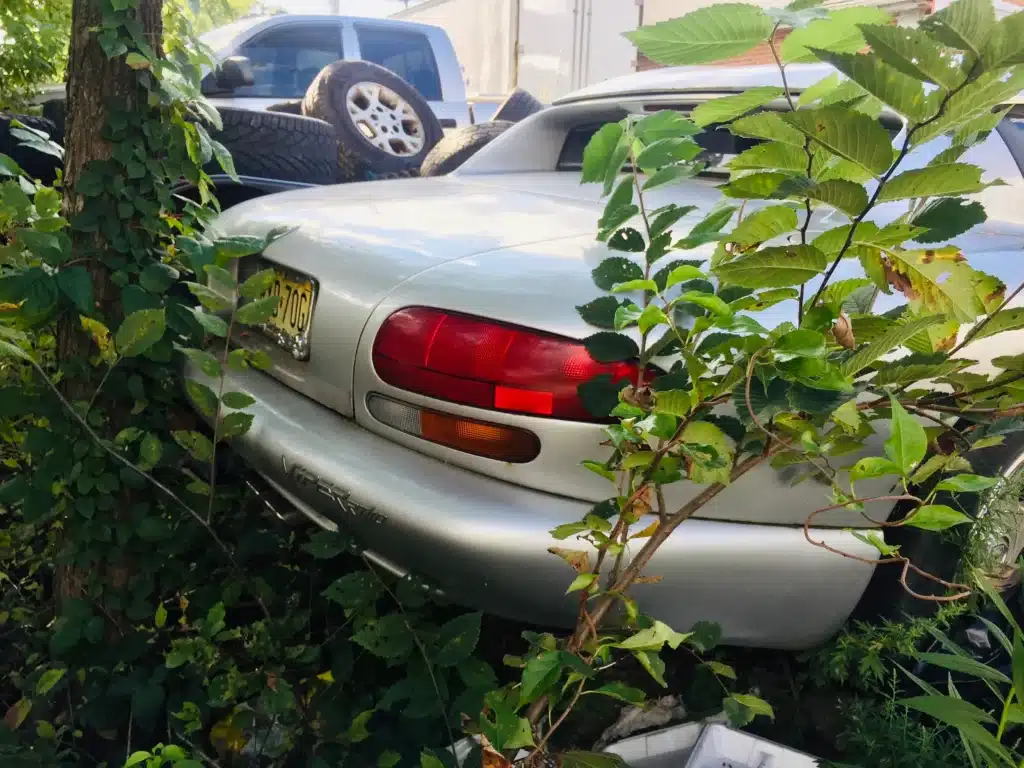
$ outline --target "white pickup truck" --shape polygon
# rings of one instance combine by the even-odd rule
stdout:
[[[225,93],[209,94],[214,105],[260,110],[288,101],[301,100],[320,69],[338,60],[369,61],[390,70],[414,87],[430,105],[443,128],[454,128],[472,123],[461,67],[447,33],[440,27],[396,20],[324,15],[280,15],[248,17],[208,32],[200,38],[215,52],[218,61],[237,56],[246,57],[251,65],[255,81],[250,85],[238,85]]]

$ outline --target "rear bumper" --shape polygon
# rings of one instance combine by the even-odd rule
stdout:
[[[412,571],[427,577],[456,602],[513,618],[540,624],[563,625],[574,621],[576,597],[563,595],[572,573],[564,562],[546,551],[549,546],[586,547],[581,542],[555,542],[547,531],[559,524],[579,519],[590,505],[488,478],[417,453],[370,432],[258,372],[229,373],[225,391],[244,391],[256,399],[252,429],[234,444],[235,449],[288,500],[321,525],[350,531],[379,561],[398,571]],[[792,648],[808,648],[835,632],[854,609],[872,573],[872,568],[808,545],[799,528],[690,520],[664,545],[648,571],[665,577],[660,584],[637,587],[641,607],[681,630],[702,619],[720,622],[727,640],[737,644]],[[814,531],[832,545],[869,557],[875,551],[841,530]],[[201,380],[206,378],[192,365],[185,375]]]

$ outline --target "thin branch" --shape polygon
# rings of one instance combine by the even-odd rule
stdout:
[[[372,562],[366,557],[364,552],[360,552],[359,554],[365,565],[396,604],[403,617],[403,621],[423,659],[436,695],[440,712],[444,721],[453,758],[456,753],[456,744],[453,731],[448,717],[446,705],[436,678],[431,660],[418,634],[412,625],[404,606],[395,593],[377,571]]]
[[[222,400],[226,376],[221,369],[214,420],[214,429],[212,455],[210,461],[210,477],[207,512],[207,523],[212,522],[215,499],[215,495],[217,479],[217,468],[216,464],[218,443],[220,435]],[[227,359],[229,354],[237,307],[232,310],[225,339],[221,363],[227,366]],[[233,297],[233,302],[237,302],[237,297]]]
[[[972,593],[969,586],[960,583],[947,581],[914,565],[908,557],[901,555],[886,556],[881,558],[867,558],[847,552],[815,539],[810,534],[811,524],[816,516],[825,512],[846,507],[852,504],[861,504],[879,501],[915,501],[921,504],[921,499],[908,493],[898,495],[887,495],[851,500],[816,510],[804,521],[803,530],[805,539],[812,545],[851,560],[873,566],[897,563],[903,564],[899,582],[906,592],[917,599],[933,602],[954,602],[969,597]],[[910,570],[928,580],[950,589],[959,591],[952,595],[925,595],[917,592],[908,585],[906,580]],[[879,523],[882,527],[899,527],[911,520],[918,510],[920,506],[899,521]]]
[[[229,563],[245,584],[249,582],[245,573],[238,565],[229,549],[206,520],[172,490],[149,473],[141,469],[114,450],[94,431],[83,416],[79,414],[51,380],[42,367],[34,359],[26,358],[31,366],[37,371],[53,394],[72,417],[95,443],[117,462],[138,473],[190,515],[195,521],[199,523],[222,551]],[[258,592],[251,590],[266,619],[270,620],[271,616]]]
[[[523,762],[524,765],[530,765],[533,758],[541,753],[555,731],[557,731],[574,708],[583,692],[586,681],[586,679],[582,679],[579,684],[574,695],[557,720],[552,723],[543,737],[532,752],[527,757]]]
[[[948,353],[948,357],[951,358],[974,340],[979,332],[1000,312],[1007,307],[1012,300],[1024,290],[1024,281],[1001,302],[999,306],[968,331],[963,341],[955,347]]]
[[[878,185],[867,204],[851,223],[849,231],[845,240],[835,259],[826,272],[821,283],[809,305],[813,307],[818,301],[832,276],[851,245],[857,228],[874,206],[886,184],[909,152],[912,139],[917,132],[942,117],[949,100],[965,86],[972,81],[973,68],[962,85],[949,91],[943,98],[935,115],[921,123],[917,124],[907,131],[903,144],[895,160],[879,180]]]

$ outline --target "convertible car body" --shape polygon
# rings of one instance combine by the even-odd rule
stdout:
[[[563,561],[549,554],[551,528],[580,518],[593,504],[614,494],[609,484],[580,466],[581,459],[606,457],[601,425],[588,418],[577,397],[576,385],[609,368],[593,362],[577,341],[593,333],[574,309],[599,295],[589,273],[609,252],[595,237],[600,189],[579,182],[583,146],[599,125],[631,113],[682,108],[756,85],[779,84],[774,68],[664,69],[614,80],[568,97],[511,128],[451,176],[313,188],[252,199],[226,211],[217,222],[219,233],[261,235],[280,224],[299,228],[239,266],[243,277],[268,264],[278,269],[279,315],[265,333],[251,332],[237,342],[264,349],[275,359],[273,372],[230,373],[227,386],[255,396],[253,428],[235,446],[281,496],[322,526],[352,531],[375,560],[398,573],[411,571],[425,576],[453,600],[518,619],[553,624],[573,621],[576,600],[562,595],[572,576]],[[792,648],[809,647],[835,631],[855,609],[872,575],[872,568],[807,544],[801,527],[808,514],[825,503],[826,488],[811,481],[793,484],[798,470],[763,467],[737,481],[672,536],[647,570],[665,580],[637,588],[642,607],[680,629],[701,618],[718,621],[731,643]],[[1021,135],[1016,110],[965,158],[1008,183],[981,193],[990,219],[958,241],[974,265],[1015,285],[1024,275],[1024,222]],[[674,202],[699,208],[676,229],[683,232],[719,200],[722,177],[713,173],[654,191],[650,205]],[[872,557],[874,550],[847,530],[865,525],[859,514],[841,510],[816,518],[815,537],[853,553]],[[705,135],[719,165],[743,148],[724,130]],[[794,91],[808,86],[830,71],[811,65],[787,70]],[[999,350],[972,346],[972,357],[1024,349],[1024,337],[1010,333],[997,336]],[[923,165],[948,143],[940,138],[911,153],[906,167]],[[825,209],[811,223],[813,233],[846,223],[844,215]],[[796,317],[792,301],[757,316],[764,325]],[[669,503],[681,503],[700,489],[689,483],[671,485]],[[891,203],[874,214],[887,222],[904,211]],[[873,311],[892,309],[901,297],[881,295]],[[863,493],[887,491],[887,480],[864,481]],[[856,260],[849,260],[843,276],[860,276]],[[903,128],[895,117],[889,124],[895,138]]]

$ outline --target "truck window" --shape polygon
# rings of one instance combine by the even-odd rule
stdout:
[[[287,24],[269,30],[240,46],[238,53],[251,61],[255,85],[236,89],[233,95],[239,97],[279,98],[292,99],[302,98],[312,81],[322,68],[342,57],[340,25],[331,23],[312,24]]]
[[[360,58],[377,64],[393,72],[413,86],[427,101],[442,101],[440,80],[431,45],[426,36],[420,33],[403,31],[368,25],[357,25],[356,30],[360,48]]]

